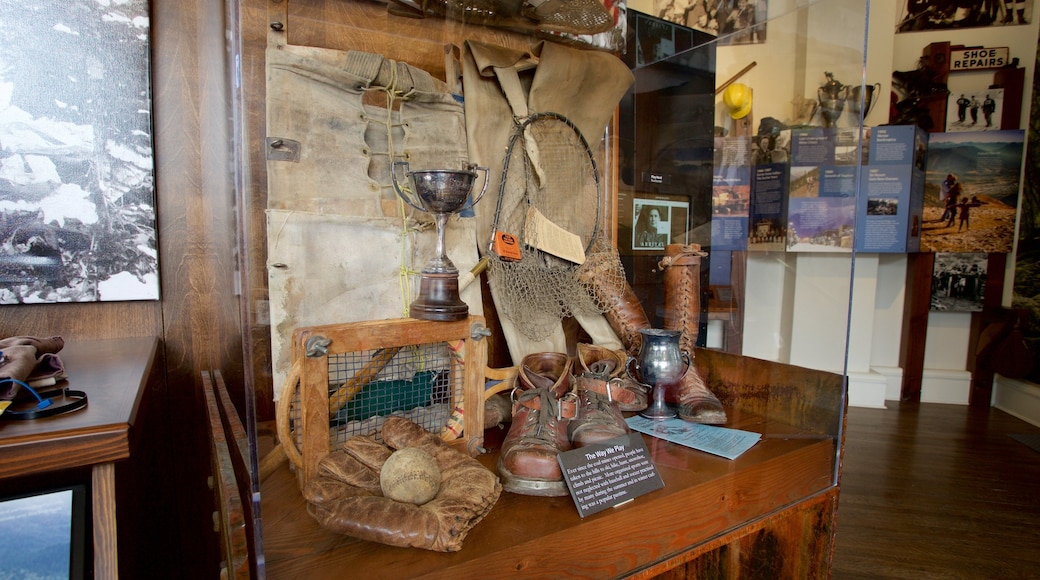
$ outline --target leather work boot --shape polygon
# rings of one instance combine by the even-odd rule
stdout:
[[[578,407],[576,416],[568,425],[569,438],[573,447],[578,448],[604,441],[628,434],[630,430],[617,404],[610,398],[611,388],[607,381],[584,375],[576,378],[576,387],[578,399]]]
[[[670,244],[665,247],[665,256],[659,263],[660,269],[664,271],[664,292],[665,306],[664,329],[681,331],[680,346],[693,359],[698,335],[701,312],[700,305],[700,258],[705,255],[697,244]],[[726,422],[726,413],[720,401],[707,387],[696,366],[692,364],[676,388],[679,407],[679,417],[688,421],[706,424],[721,424]]]
[[[682,379],[678,386],[678,414],[681,419],[696,423],[714,425],[726,424],[727,415],[719,399],[709,390],[695,365],[691,365],[688,371]]]
[[[513,419],[508,433],[503,441],[497,468],[502,480],[503,489],[517,494],[541,496],[566,496],[568,492],[557,457],[560,452],[572,449],[568,436],[567,425],[576,412],[575,396],[568,394],[558,400],[548,388],[533,388],[519,393],[513,407]]]
[[[576,354],[581,374],[602,379],[607,382],[611,389],[611,399],[617,403],[619,409],[624,412],[636,412],[646,409],[648,402],[648,392],[646,387],[629,378],[625,372],[626,354],[622,351],[617,351],[594,345],[579,343],[576,347]]]
[[[526,355],[519,366],[517,380],[518,386],[522,391],[534,388],[546,388],[551,390],[557,398],[561,397],[570,390],[572,362],[569,356],[563,353],[551,352],[544,352]]]

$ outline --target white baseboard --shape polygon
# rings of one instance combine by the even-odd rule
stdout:
[[[1034,425],[1040,426],[1040,386],[1033,383],[1002,377],[997,375],[994,382],[992,405],[997,408]]]
[[[886,400],[895,401],[899,401],[901,397],[903,370],[901,367],[891,367],[871,366],[871,372],[879,374],[883,376],[886,383],[884,396]]]
[[[887,381],[885,376],[875,372],[849,372],[848,377],[848,405],[856,407],[885,408],[885,402],[887,390]]]
[[[970,396],[971,378],[971,373],[964,370],[930,369],[924,369],[922,380],[921,403],[927,403],[968,404]]]
[[[903,369],[899,367],[880,367],[871,367],[870,373],[849,373],[849,406],[884,407],[884,401],[901,401]],[[925,369],[922,375],[922,383],[921,402],[956,404],[968,404],[970,393],[971,373],[963,370]]]

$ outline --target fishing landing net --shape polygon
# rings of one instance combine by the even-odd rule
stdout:
[[[593,153],[581,132],[568,118],[556,113],[538,113],[524,119],[518,119],[506,150],[492,232],[488,278],[495,292],[496,306],[526,338],[537,341],[548,337],[566,316],[603,314],[611,301],[598,299],[621,295],[626,283],[625,274],[616,249],[607,237],[602,226],[604,215],[600,178]],[[506,259],[496,241],[496,232],[503,232],[514,239],[520,251],[520,259]],[[575,261],[555,254],[579,257]],[[569,247],[575,251],[559,251]]]

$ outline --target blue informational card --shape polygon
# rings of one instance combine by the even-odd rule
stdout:
[[[721,427],[693,423],[677,418],[662,420],[654,420],[639,416],[633,416],[625,420],[633,430],[729,459],[735,459],[752,447],[761,439],[761,435],[757,433]]]

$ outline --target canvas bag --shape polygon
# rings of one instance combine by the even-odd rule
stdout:
[[[472,41],[466,41],[462,56],[463,80],[466,99],[466,123],[470,160],[490,169],[489,192],[497,191],[504,162],[503,155],[513,129],[513,119],[539,112],[559,113],[572,121],[594,148],[598,143],[619,101],[635,80],[631,72],[616,56],[605,52],[580,50],[544,41],[536,43],[528,52]],[[568,352],[562,324],[544,339],[534,340],[524,335],[507,316],[500,316],[500,322],[513,361],[518,362],[527,355],[542,352]],[[576,314],[575,317],[597,345],[617,349],[624,348],[604,316]],[[478,244],[483,251],[485,241],[490,239],[495,207],[493,199],[476,207]],[[492,298],[500,304],[500,291],[491,283]],[[587,211],[587,208],[575,207],[575,211]]]
[[[267,72],[268,268],[275,400],[291,366],[291,334],[299,326],[407,317],[409,302],[418,293],[417,273],[436,251],[436,235],[431,216],[403,205],[394,190],[390,174],[391,158],[408,161],[410,170],[463,168],[468,161],[464,112],[460,99],[425,71],[375,54],[276,44],[267,50]],[[473,217],[451,217],[446,232],[446,253],[462,273],[477,263]],[[473,314],[483,313],[478,284],[469,286],[460,293]],[[388,88],[392,89],[393,110],[387,110]],[[287,144],[300,144],[295,158]],[[474,188],[482,186],[480,175]]]

